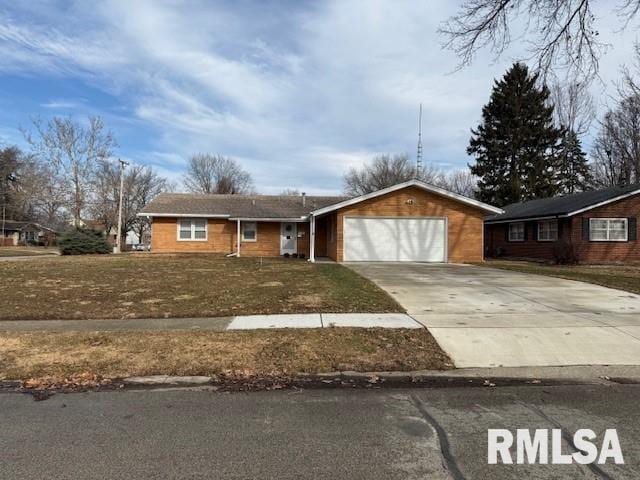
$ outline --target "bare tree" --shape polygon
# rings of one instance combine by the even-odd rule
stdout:
[[[69,118],[55,117],[45,123],[40,119],[33,119],[34,132],[23,130],[26,141],[30,144],[33,154],[41,161],[48,165],[56,175],[60,174],[64,180],[68,191],[68,206],[76,226],[80,225],[90,192],[88,190],[91,183],[93,174],[99,162],[109,158],[117,144],[111,132],[106,129],[101,118],[97,116],[88,117],[88,123],[84,125]]]
[[[592,11],[590,0],[466,0],[458,12],[441,26],[440,33],[445,37],[445,47],[454,51],[461,59],[461,66],[470,64],[478,50],[487,47],[494,52],[496,58],[500,57],[512,43],[514,38],[527,38],[531,57],[545,75],[554,68],[563,69],[588,80],[598,73],[600,58],[608,46],[599,40],[597,20]],[[624,28],[636,17],[640,8],[640,0],[619,0],[617,13]],[[512,25],[522,25],[522,31],[512,35]]]
[[[640,182],[640,95],[631,93],[619,101],[617,106],[606,113],[600,124],[600,129],[594,141],[592,152],[595,182],[600,186],[608,186]]]
[[[471,198],[475,196],[477,189],[477,183],[478,179],[467,169],[460,169],[446,172],[443,176],[439,186],[455,193]]]
[[[253,192],[253,182],[250,174],[246,171],[234,160],[220,155],[202,154],[197,154],[192,156],[189,160],[186,173],[184,177],[184,182],[185,186],[189,191],[197,193],[238,194],[244,194]]]
[[[122,234],[125,239],[129,232],[134,231],[140,239],[149,226],[148,219],[136,217],[141,209],[148,204],[151,199],[160,193],[169,189],[169,184],[166,179],[158,175],[151,166],[135,165],[125,170],[123,184]],[[120,166],[114,162],[106,161],[101,161],[94,177],[93,185],[95,196],[90,209],[94,219],[100,222],[107,232],[117,225],[120,190]]]
[[[285,196],[299,196],[302,194],[301,193],[298,189],[286,188],[280,192],[280,195]]]
[[[430,183],[437,184],[441,182],[442,174],[428,165],[418,173],[414,164],[407,154],[384,154],[375,157],[372,162],[359,169],[353,168],[346,173],[343,180],[345,194],[352,196],[358,196],[385,188],[415,178]]]
[[[565,130],[574,132],[579,137],[587,133],[596,115],[596,110],[592,96],[586,83],[575,79],[567,79],[561,80],[556,78],[550,88],[550,100],[554,107],[554,114],[557,125]]]

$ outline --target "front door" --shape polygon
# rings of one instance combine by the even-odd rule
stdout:
[[[291,222],[282,222],[281,225],[280,255],[288,254],[292,254],[297,253],[297,231],[296,224]]]

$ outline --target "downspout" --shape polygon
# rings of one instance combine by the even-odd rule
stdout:
[[[315,262],[315,216],[311,214],[310,215],[310,256],[309,261],[313,263]]]
[[[236,251],[237,257],[240,257],[240,253],[241,241],[240,237],[241,233],[241,223],[239,218],[237,221],[237,247]]]

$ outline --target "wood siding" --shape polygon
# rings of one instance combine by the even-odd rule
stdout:
[[[442,217],[447,218],[448,228],[447,234],[448,240],[448,261],[461,263],[478,262],[483,261],[483,233],[484,211],[476,207],[467,205],[455,200],[432,193],[416,187],[408,187],[403,189],[349,206],[337,211],[335,222],[337,230],[334,243],[328,241],[328,252],[330,257],[339,261],[343,261],[343,232],[344,218],[350,216],[407,217]]]
[[[494,224],[486,226],[485,245],[487,256],[495,256],[499,253],[505,257],[526,258],[546,260],[554,260],[556,251],[562,242],[570,242],[580,263],[598,263],[640,261],[640,243],[637,239],[625,242],[596,242],[583,239],[582,228],[583,219],[596,218],[636,218],[636,239],[640,233],[640,229],[637,224],[640,217],[640,194],[636,196],[593,209],[570,218],[559,219],[560,230],[559,235],[560,241],[554,242],[537,242],[537,221],[526,222],[527,238],[525,242],[508,242],[507,235],[508,224]]]

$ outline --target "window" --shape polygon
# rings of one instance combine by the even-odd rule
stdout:
[[[509,225],[508,238],[509,241],[525,241],[525,227],[524,223],[513,223]]]
[[[554,221],[544,221],[538,222],[538,241],[556,241],[558,238],[558,225],[557,221],[553,220]]]
[[[257,222],[242,222],[241,226],[242,234],[242,241],[247,242],[255,242],[257,239]]]
[[[178,223],[178,240],[183,241],[207,241],[207,219],[181,219]]]
[[[589,239],[592,241],[628,241],[628,220],[625,218],[591,218],[589,221]]]

